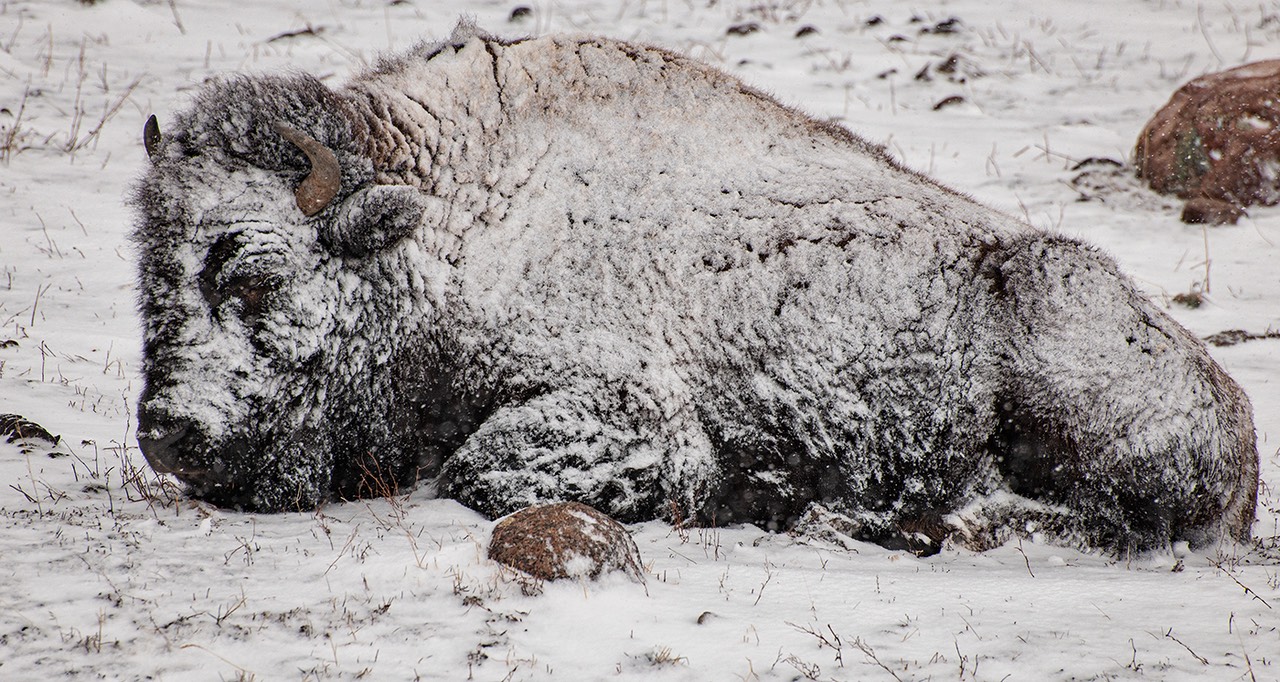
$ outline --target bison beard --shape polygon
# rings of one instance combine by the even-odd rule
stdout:
[[[1257,457],[1249,401],[1195,339],[1138,293],[1111,260],[1078,242],[1034,230],[902,168],[852,133],[789,109],[714,69],[659,49],[600,39],[496,40],[462,24],[451,39],[387,59],[337,91],[308,76],[235,77],[207,86],[163,134],[147,134],[151,165],[135,192],[146,384],[139,409],[139,443],[153,467],[188,482],[192,494],[228,506],[267,511],[309,508],[328,500],[381,494],[422,482],[492,517],[554,499],[586,502],[626,522],[678,514],[705,523],[753,523],[784,530],[813,515],[842,519],[849,533],[890,546],[916,547],[948,536],[978,548],[1033,530],[1052,541],[1119,552],[1248,538],[1256,499]]]

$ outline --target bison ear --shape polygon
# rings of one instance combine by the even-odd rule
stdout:
[[[380,250],[401,240],[422,224],[430,206],[438,200],[427,196],[415,187],[397,185],[375,185],[356,192],[345,200],[332,223],[322,229],[321,240],[334,252],[347,256],[358,257]]]

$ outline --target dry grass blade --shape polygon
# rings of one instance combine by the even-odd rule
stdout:
[[[130,83],[116,100],[107,107],[97,125],[82,138],[73,138],[68,141],[67,151],[73,154],[94,142],[100,135],[106,124],[116,116],[123,105],[129,98],[142,81],[143,76],[138,76]]]
[[[15,153],[22,150],[22,129],[23,119],[30,90],[29,86],[25,89],[12,123],[0,133],[0,162],[7,166]]]
[[[1245,593],[1251,596],[1251,598],[1260,602],[1269,609],[1273,608],[1269,602],[1255,591],[1240,581],[1232,572],[1222,565],[1222,561],[1212,561],[1211,564],[1243,589]]]

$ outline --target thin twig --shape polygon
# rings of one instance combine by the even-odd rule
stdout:
[[[1208,294],[1211,292],[1210,281],[1210,275],[1211,259],[1210,257],[1207,225],[1202,224],[1202,228],[1204,248],[1204,268],[1205,272],[1203,293]]]
[[[184,649],[192,648],[201,650],[217,658],[236,669],[245,675],[252,675],[251,671],[235,663],[223,656],[202,645],[194,643],[188,643],[180,646],[179,648]]]
[[[78,150],[83,148],[99,136],[101,132],[108,122],[115,117],[125,102],[139,85],[143,77],[139,76],[132,81],[116,101],[106,109],[98,124],[82,139],[72,139],[68,151],[73,153]]]
[[[1016,548],[1023,557],[1026,565],[1026,569],[1032,578],[1035,578],[1034,572],[1033,572],[1027,554],[1023,551],[1021,539],[1020,537]]]
[[[1173,631],[1171,627],[1165,634],[1166,638],[1171,639],[1180,645],[1185,649],[1203,665],[1209,665],[1209,661],[1195,652],[1187,645],[1172,634]]]
[[[1202,3],[1197,6],[1197,21],[1198,27],[1208,46],[1217,61],[1217,66],[1220,67],[1225,63],[1221,55],[1217,49],[1210,36],[1205,25],[1204,16],[1204,7]]]
[[[1223,567],[1219,561],[1214,561],[1210,564],[1221,571],[1240,587],[1244,590],[1244,592],[1260,602],[1269,609],[1273,608],[1269,602],[1239,580],[1229,571]]]
[[[168,3],[171,9],[175,23],[181,34],[185,35],[186,33],[185,28],[179,16],[175,0],[168,0]]]
[[[902,682],[902,678],[892,669],[881,661],[876,655],[873,648],[864,642],[859,638],[855,638],[853,645],[863,653],[867,660],[876,664],[892,676],[896,681]]]
[[[764,565],[766,572],[766,577],[759,590],[753,606],[758,605],[765,589],[772,579],[773,575],[769,562],[766,560]]]

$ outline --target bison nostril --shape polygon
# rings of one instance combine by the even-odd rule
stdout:
[[[143,454],[153,469],[159,473],[181,473],[183,467],[178,464],[179,449],[175,446],[183,440],[190,430],[189,425],[180,423],[169,427],[154,427],[138,432],[138,444]]]

